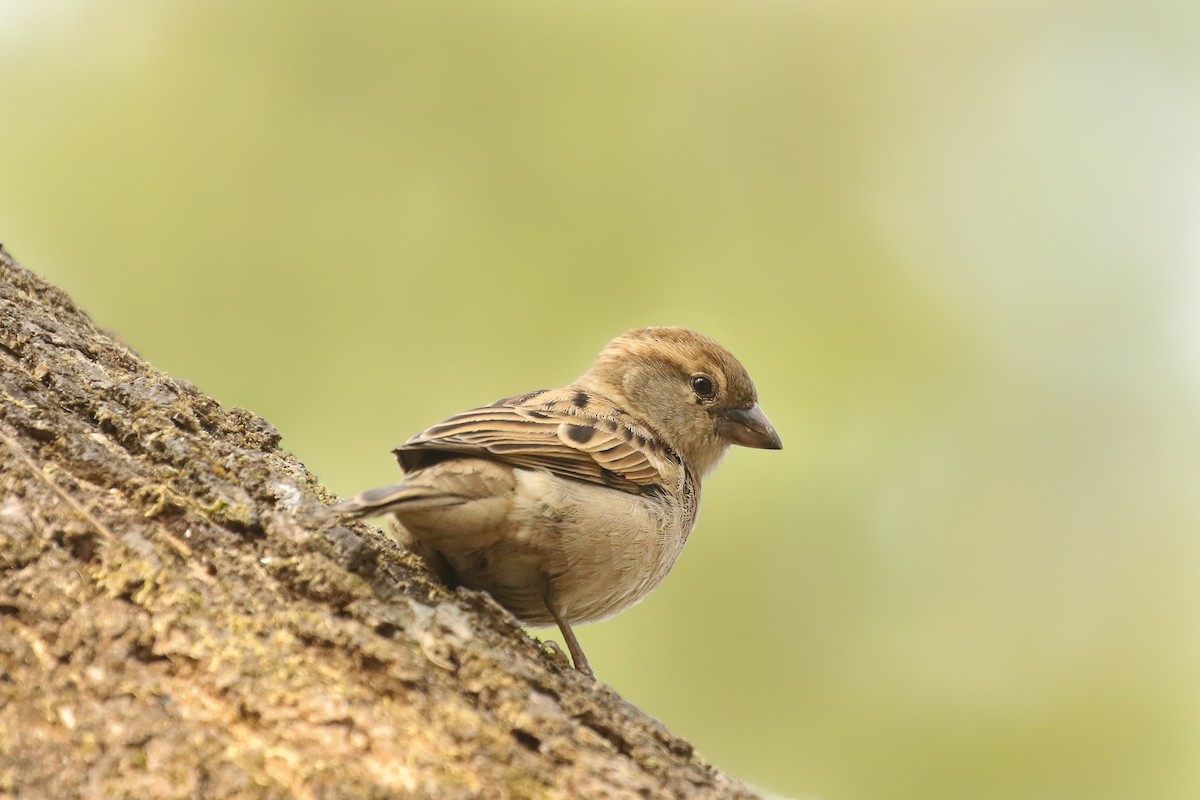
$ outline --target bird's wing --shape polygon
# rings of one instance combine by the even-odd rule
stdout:
[[[503,400],[493,405],[462,412],[420,433],[394,451],[406,471],[434,462],[438,454],[476,455],[527,468],[542,469],[567,478],[613,487],[635,493],[651,493],[674,490],[681,477],[682,468],[674,454],[657,442],[648,430],[636,424],[618,409],[591,398],[585,407],[577,400],[578,394],[564,396],[558,392],[544,392]]]

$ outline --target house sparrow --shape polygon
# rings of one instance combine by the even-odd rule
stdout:
[[[677,326],[632,330],[608,343],[591,369],[565,388],[534,391],[458,414],[416,435],[394,451],[405,475],[402,483],[366,491],[330,508],[330,513],[361,517],[390,514],[398,520],[410,545],[449,581],[485,591],[526,625],[558,625],[579,672],[595,677],[570,625],[608,618],[641,600],[666,577],[686,542],[697,516],[701,482],[732,444],[780,450],[782,441],[758,404],[755,388],[742,365],[714,340]]]

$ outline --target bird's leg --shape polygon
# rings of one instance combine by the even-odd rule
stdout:
[[[557,624],[570,652],[575,669],[590,679],[595,680],[595,676],[585,655],[582,648],[569,625],[557,609],[548,588],[544,596],[545,605]]]

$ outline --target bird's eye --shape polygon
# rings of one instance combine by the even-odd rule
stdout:
[[[712,378],[703,374],[698,374],[691,377],[691,387],[696,396],[702,400],[712,400],[715,395],[715,386]]]

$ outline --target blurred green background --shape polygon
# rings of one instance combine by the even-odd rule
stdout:
[[[610,336],[642,324],[686,324],[721,340],[747,364],[787,449],[733,452],[707,485],[701,522],[674,574],[647,602],[612,621],[582,629],[581,638],[602,678],[731,772],[769,792],[831,800],[891,798],[1198,798],[1200,790],[1200,4],[1181,2],[754,0],[747,2],[377,2],[0,0],[0,238],[26,266],[51,278],[158,367],[276,423],[287,446],[342,495],[395,478],[390,447],[453,411],[576,377]]]

